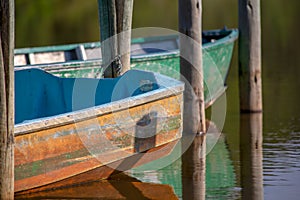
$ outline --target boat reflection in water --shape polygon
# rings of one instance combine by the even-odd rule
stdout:
[[[141,182],[134,178],[128,176],[124,174],[114,176],[111,180],[105,180],[82,184],[75,186],[61,188],[38,192],[19,195],[15,195],[15,199],[107,199],[115,199],[113,200],[122,199],[168,199],[172,200],[177,198],[171,186],[162,184],[146,183]]]

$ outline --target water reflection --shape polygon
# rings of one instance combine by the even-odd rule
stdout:
[[[155,199],[159,200],[162,199],[168,199],[173,200],[178,199],[171,186],[161,184],[145,183],[141,182],[134,178],[128,176],[124,174],[122,174],[115,177],[111,180],[105,180],[82,184],[70,187],[66,187],[44,191],[19,195],[17,194],[15,195],[15,199],[106,199],[104,200],[112,199],[116,200],[121,199],[142,199],[140,200]]]
[[[174,152],[177,154],[184,151],[187,142],[189,145],[189,149],[185,152],[181,158],[160,170],[150,171],[132,170],[130,174],[144,182],[150,182],[167,184],[172,186],[179,199],[238,199],[240,191],[236,186],[236,175],[234,169],[226,143],[226,138],[224,134],[220,134],[220,132],[214,124],[211,121],[208,126],[210,131],[204,136],[185,136],[181,142],[181,152]],[[157,163],[152,165],[157,166]]]
[[[300,191],[299,192],[300,168],[300,161],[299,163],[300,154],[299,150],[300,146],[300,120],[296,118],[288,120],[284,120],[280,113],[276,119],[276,121],[280,121],[277,124],[273,122],[273,126],[268,128],[264,133],[263,155],[264,155],[263,163],[264,169],[264,194],[266,199],[299,199]]]
[[[181,156],[182,164],[182,198],[185,200],[204,200],[206,191],[205,180],[206,158],[206,134],[201,136],[196,136],[193,142],[186,152]]]
[[[254,199],[256,200],[263,199],[263,174],[262,172],[263,168],[262,162],[263,158],[262,153],[262,143],[263,139],[262,132],[262,113],[256,113],[254,114],[242,114],[240,117],[240,149],[241,171],[242,199]]]
[[[232,161],[230,160],[229,151],[226,144],[226,138],[224,134],[221,134],[217,127],[211,122],[209,124],[209,132],[204,136],[195,137],[194,141],[187,151],[182,155],[181,162],[181,169],[182,195],[177,192],[178,196],[184,199],[239,199],[239,191],[236,187],[236,176]],[[171,186],[172,182],[170,182]]]

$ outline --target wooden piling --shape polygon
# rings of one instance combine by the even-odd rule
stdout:
[[[104,77],[116,77],[120,72],[115,68],[117,68],[112,61],[116,58],[117,54],[117,38],[115,37],[110,37],[117,34],[116,25],[116,17],[115,0],[98,0],[98,10],[100,26],[100,39],[101,43],[102,59],[102,64],[104,68]]]
[[[101,46],[103,62],[103,66],[107,67],[104,72],[104,77],[116,77],[124,73],[130,69],[130,54],[131,34],[132,20],[133,4],[133,0],[98,0],[99,20],[100,24]]]
[[[180,42],[180,72],[182,76],[182,80],[186,82],[186,87],[184,97],[184,132],[195,133],[206,132],[205,117],[204,92],[203,72],[202,47],[202,0],[179,0],[179,22]]]
[[[240,108],[241,112],[261,112],[263,108],[262,107],[262,95],[261,72],[261,32],[260,9],[260,0],[239,0],[239,63],[239,77],[240,99]]]
[[[133,12],[133,0],[116,0],[117,18],[117,32],[119,35],[118,39],[118,43],[119,55],[121,55],[121,59],[122,67],[121,74],[125,73],[126,71],[130,70],[130,57],[131,37],[132,22]]]
[[[14,130],[14,66],[13,62],[14,54],[14,1],[6,0],[0,0],[0,60],[0,199],[5,199],[5,200],[14,198]]]

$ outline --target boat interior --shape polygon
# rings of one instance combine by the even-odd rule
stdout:
[[[117,78],[96,79],[84,78],[60,78],[39,69],[29,69],[25,70],[15,70],[15,122],[16,124],[28,121],[57,115],[97,106],[138,95],[158,89],[160,87],[155,76],[152,72],[148,72],[136,70],[130,70],[123,75]]]

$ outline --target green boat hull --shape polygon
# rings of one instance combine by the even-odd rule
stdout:
[[[84,77],[88,78],[101,77],[104,69],[101,66],[101,55],[90,55],[87,59],[81,60],[77,58],[72,53],[77,52],[80,48],[89,49],[93,49],[100,52],[100,42],[97,43],[90,43],[69,45],[65,45],[49,47],[43,47],[20,49],[15,50],[15,65],[19,68],[39,68],[60,77],[80,78]],[[225,82],[229,69],[234,46],[234,42],[238,36],[238,30],[224,30],[216,30],[203,32],[203,63],[205,87],[205,98],[206,106],[211,105],[225,90]],[[131,60],[131,68],[157,72],[180,80],[180,54],[178,48],[178,36],[173,35],[171,36],[153,37],[132,39],[132,45],[139,45],[150,44],[166,42],[175,44],[174,48],[161,49],[157,52],[150,52],[145,51],[137,53],[132,53]],[[72,57],[68,60],[47,61],[39,63],[30,62],[31,57],[35,55],[42,55],[48,52],[52,53],[54,58],[56,52],[64,52],[64,57]],[[17,64],[16,60],[17,56],[23,56],[24,63]],[[152,46],[149,51],[153,51]]]

